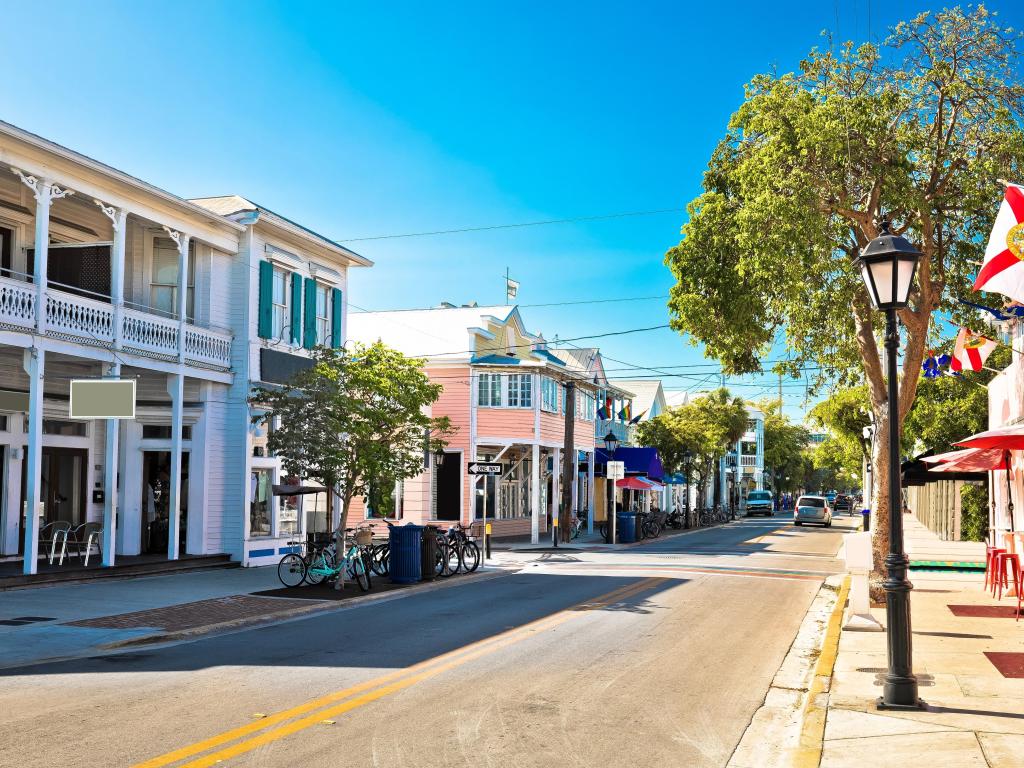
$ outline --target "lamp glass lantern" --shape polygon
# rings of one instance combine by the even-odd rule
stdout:
[[[606,451],[610,456],[614,454],[618,446],[619,440],[610,428],[608,432],[603,439],[605,445]]]
[[[885,311],[901,309],[907,306],[920,253],[907,239],[899,235],[893,235],[889,230],[889,222],[882,223],[882,232],[865,246],[855,263],[859,268],[874,309]]]

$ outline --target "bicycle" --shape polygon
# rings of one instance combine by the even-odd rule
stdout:
[[[299,586],[304,582],[315,586],[323,581],[323,577],[316,575],[309,570],[314,562],[325,564],[333,564],[335,557],[335,548],[332,537],[314,534],[310,534],[306,541],[288,541],[288,546],[299,547],[299,552],[292,552],[284,555],[278,563],[278,577],[284,586],[289,588]]]
[[[582,532],[586,524],[585,517],[574,515],[571,522],[571,539],[577,539]]]
[[[448,574],[457,573],[461,570],[472,574],[480,565],[480,550],[476,543],[469,538],[465,527],[457,523],[449,528],[445,535],[446,553],[443,561]]]
[[[346,549],[344,557],[336,564],[332,562],[333,556],[326,548],[320,550],[313,556],[311,564],[307,567],[304,559],[295,555],[296,559],[290,560],[293,575],[301,562],[302,578],[291,584],[285,586],[298,586],[309,576],[319,580],[311,583],[319,583],[325,580],[332,581],[344,572],[349,578],[357,583],[362,591],[367,591],[371,588],[370,573],[367,567],[364,549],[356,543],[353,537],[346,535],[345,545]],[[344,533],[349,534],[353,532],[354,528],[347,528]],[[281,569],[279,563],[279,579]]]

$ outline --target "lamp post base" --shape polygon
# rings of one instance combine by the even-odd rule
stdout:
[[[927,710],[927,704],[921,699],[917,699],[916,702],[909,704],[886,704],[881,696],[876,701],[876,709],[882,711],[920,711]]]

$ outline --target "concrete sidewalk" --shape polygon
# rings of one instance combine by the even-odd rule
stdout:
[[[1024,622],[1015,621],[1016,598],[1004,597],[999,603],[983,587],[983,574],[916,570],[910,575],[916,589],[911,593],[914,669],[927,710],[910,712],[879,712],[875,705],[887,667],[886,634],[843,630],[838,640],[838,653],[826,693],[816,703],[826,717],[819,763],[824,768],[870,765],[876,768],[928,764],[950,768],[973,766],[1007,767],[1024,765]],[[909,548],[915,558],[926,551],[934,560],[966,560],[985,550],[981,544],[941,541],[910,516],[905,517]],[[885,626],[885,608],[872,608],[872,614]]]

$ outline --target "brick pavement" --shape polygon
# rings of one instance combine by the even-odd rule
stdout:
[[[113,629],[154,628],[166,631],[182,631],[242,619],[257,617],[292,610],[296,607],[295,601],[285,598],[263,597],[247,595],[228,596],[133,612],[69,622],[64,624],[70,626]]]

